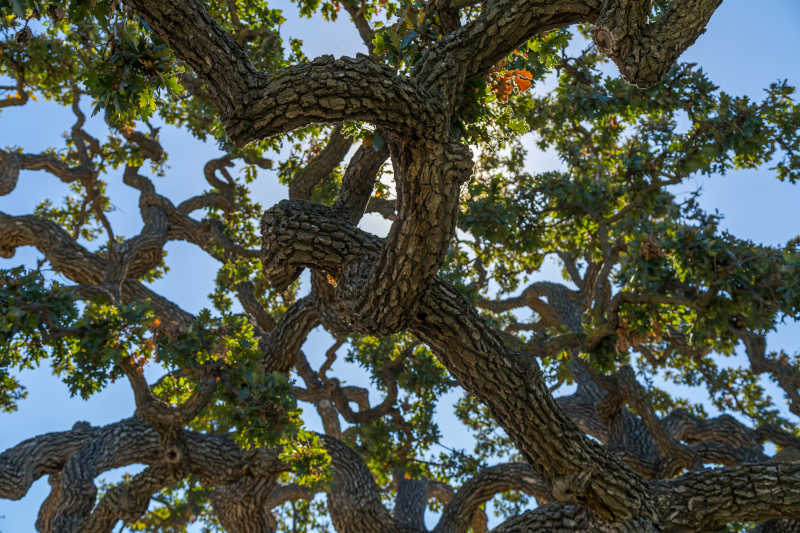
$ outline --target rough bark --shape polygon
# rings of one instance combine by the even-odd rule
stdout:
[[[436,278],[455,228],[461,186],[472,174],[472,153],[450,131],[458,96],[471,77],[480,76],[527,39],[573,23],[594,23],[596,44],[617,63],[624,78],[640,86],[656,84],[677,58],[701,34],[720,0],[677,0],[653,21],[649,3],[626,0],[585,1],[503,0],[486,4],[476,18],[462,27],[458,13],[469,1],[434,1],[442,27],[450,33],[431,45],[409,75],[399,74],[373,55],[336,59],[328,55],[269,74],[256,71],[239,42],[220,28],[197,0],[174,3],[134,0],[127,2],[195,73],[205,95],[217,108],[228,136],[237,146],[314,123],[371,122],[389,146],[378,150],[362,145],[349,162],[339,197],[332,208],[309,203],[314,186],[339,165],[352,145],[336,128],[326,148],[293,179],[289,199],[269,208],[262,220],[262,251],[238,248],[217,224],[188,217],[196,209],[231,205],[233,183],[218,178],[233,161],[227,156],[206,165],[206,179],[217,191],[173,205],[133,165],[125,169],[124,182],[139,192],[143,231],[102,255],[89,252],[58,225],[36,216],[14,217],[0,213],[0,257],[11,257],[19,246],[36,246],[55,269],[86,289],[108,291],[124,302],[149,299],[171,328],[192,324],[193,317],[136,281],[159,264],[166,242],[181,239],[198,245],[221,261],[234,257],[261,258],[265,277],[278,290],[285,289],[307,267],[314,271],[314,292],[292,305],[277,322],[259,306],[251,283],[236,288],[245,309],[258,325],[265,370],[286,372],[296,367],[307,385],[295,392],[318,408],[328,434],[322,437],[333,463],[333,482],[327,490],[330,517],[338,532],[423,531],[425,505],[434,492],[432,480],[398,478],[394,517],[381,502],[380,491],[361,456],[337,438],[342,434],[339,415],[352,425],[397,415],[396,367],[385,366],[387,397],[373,407],[364,389],[345,386],[312,370],[300,349],[309,332],[319,324],[342,337],[354,334],[386,335],[408,330],[429,346],[463,388],[482,400],[528,462],[485,469],[449,496],[437,533],[464,531],[473,524],[479,507],[498,492],[517,488],[535,496],[542,505],[499,526],[495,531],[687,531],[719,528],[730,521],[800,518],[799,466],[779,461],[768,465],[759,445],[765,440],[797,444],[785,431],[751,430],[725,417],[702,421],[680,411],[659,420],[629,368],[602,380],[577,363],[571,368],[579,387],[575,395],[555,400],[547,389],[535,355],[567,347],[576,350],[589,343],[580,324],[589,280],[577,281],[579,292],[548,282],[530,286],[519,298],[480,305],[499,312],[525,305],[536,311],[544,327],[564,326],[569,332],[555,342],[525,350],[491,327],[458,290]],[[79,424],[72,431],[39,436],[0,454],[0,498],[21,499],[35,479],[49,474],[52,490],[41,509],[37,527],[42,531],[108,531],[119,520],[134,520],[146,510],[151,493],[190,474],[214,489],[210,498],[224,527],[231,531],[273,531],[276,525],[269,509],[291,499],[312,497],[313,492],[298,486],[280,486],[275,479],[286,469],[273,450],[242,451],[226,438],[182,429],[211,398],[202,387],[180,412],[155,398],[139,373],[127,368],[137,401],[137,417],[102,428]],[[0,196],[16,188],[20,170],[45,170],[66,182],[95,180],[80,112],[73,138],[80,146],[82,165],[73,168],[45,156],[0,152]],[[135,463],[149,467],[96,503],[94,478],[105,470]],[[371,198],[377,172],[391,156],[398,196],[391,204]],[[379,239],[355,227],[366,209],[391,215],[393,223],[387,239]],[[155,162],[164,158],[160,145],[145,135],[127,132],[123,136]],[[706,462],[740,466],[718,470],[693,471],[668,481],[650,481]],[[356,7],[346,5],[369,48],[372,32]],[[748,353],[756,368],[774,371],[753,339]],[[794,388],[796,375],[780,382],[788,392]],[[212,242],[225,252],[211,252]]]

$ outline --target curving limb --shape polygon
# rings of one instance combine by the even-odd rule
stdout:
[[[242,478],[245,472],[272,481],[289,468],[278,459],[278,451],[266,449],[245,451],[226,437],[181,430],[174,433],[179,446],[167,446],[154,428],[134,417],[102,427],[93,427],[81,421],[69,431],[46,434],[27,440],[0,454],[0,497],[11,499],[23,498],[34,481],[45,475],[50,475],[51,492],[40,511],[37,527],[40,531],[76,531],[107,532],[120,520],[135,521],[146,510],[151,494],[191,473],[208,486],[231,484]],[[95,504],[94,478],[105,471],[136,463],[150,465],[143,472],[114,488]]]
[[[262,218],[262,266],[267,280],[277,289],[282,290],[299,276],[302,268],[308,267],[329,272],[336,278],[346,266],[363,260],[366,254],[375,257],[380,250],[381,242],[334,214],[330,208],[316,204],[284,200],[271,207]]]
[[[687,531],[712,530],[718,529],[733,521],[748,521],[759,522],[777,518],[800,519],[800,464],[796,463],[746,465],[720,470],[711,470],[687,473],[677,479],[654,482],[654,486],[659,493],[658,499],[664,521],[676,529],[682,528]],[[729,487],[722,492],[718,487]]]
[[[356,453],[341,442],[326,435],[323,440],[326,449],[331,457],[334,474],[331,489],[328,493],[328,508],[334,526],[339,533],[377,533],[381,532],[394,533],[407,532],[405,533],[417,532],[417,530],[404,527],[395,521],[381,502],[377,487],[371,473],[362,460]]]
[[[552,497],[550,485],[529,465],[524,463],[505,463],[483,469],[463,485],[447,504],[433,533],[456,533],[465,532],[473,523],[474,515],[484,503],[494,497],[498,493],[510,490],[520,490],[535,497],[541,506]]]
[[[519,533],[531,531],[552,531],[567,532],[594,531],[591,518],[584,508],[573,505],[560,505],[556,503],[541,506],[534,510],[523,513],[504,522],[492,530],[492,533]],[[622,531],[640,531],[644,533],[646,529],[637,530],[630,528]]]
[[[615,62],[621,74],[630,82],[640,87],[647,87],[659,82],[682,53],[703,33],[710,18],[723,0],[676,0],[670,3],[664,12],[658,15],[654,20],[650,20],[650,2],[641,2],[637,0],[605,0],[595,24],[594,39],[599,48]]]
[[[435,279],[421,300],[410,327],[411,331],[432,348],[442,362],[465,389],[483,400],[526,458],[550,478],[569,478],[583,472],[598,470],[582,493],[569,496],[573,500],[585,501],[611,517],[647,516],[655,517],[655,510],[647,497],[648,491],[641,479],[618,460],[590,441],[562,414],[544,385],[540,370],[531,356],[508,349],[499,335],[478,316],[470,304],[454,289]],[[381,240],[334,218],[329,207],[304,205],[283,201],[266,213],[263,220],[265,249],[267,253],[284,241],[280,259],[265,254],[264,271],[270,279],[274,268],[280,275],[284,264],[291,270],[300,265],[336,272],[346,267],[336,259],[345,256],[351,264],[374,255]],[[337,320],[353,328],[353,303],[338,307]],[[301,217],[309,217],[313,214],[315,232],[304,238]],[[307,241],[310,252],[296,247]],[[340,290],[342,300],[348,296],[347,292]],[[358,328],[370,327],[361,323]]]
[[[288,67],[265,79],[245,96],[250,102],[247,106],[241,106],[229,115],[221,113],[226,131],[235,144],[244,145],[251,141],[283,133],[313,123],[334,123],[357,120],[366,121],[391,131],[414,137],[431,137],[442,132],[440,117],[443,111],[439,103],[414,81],[396,74],[388,67],[367,56],[360,55],[355,58],[322,56],[306,64]]]
[[[211,494],[211,502],[217,517],[225,530],[231,533],[270,533],[276,530],[276,523],[266,504],[266,500],[273,489],[274,484],[272,480],[259,479],[251,477],[246,477],[230,484],[216,487]]]
[[[108,427],[96,437],[87,440],[63,465],[60,475],[61,486],[58,492],[59,498],[51,518],[53,530],[66,532],[83,530],[93,510],[97,490],[93,479],[102,472],[139,461],[139,453],[144,460],[157,461],[160,457],[158,439],[148,439],[137,431],[142,429],[140,425],[133,423],[112,427]]]
[[[122,361],[119,365],[127,377],[133,391],[137,409],[136,416],[158,431],[163,437],[170,435],[190,422],[211,402],[216,391],[216,383],[213,368],[205,368],[197,381],[194,391],[183,403],[174,407],[156,395],[144,378],[143,368],[128,361]]]
[[[426,151],[419,151],[394,167],[404,167],[415,157],[423,158],[415,161],[412,170],[418,174],[413,178],[397,178],[402,185],[398,216],[386,240],[382,242],[364,235],[336,213],[323,206],[287,201],[280,202],[267,211],[262,221],[264,270],[268,280],[277,288],[285,287],[298,277],[303,267],[313,267],[342,277],[340,294],[347,293],[347,327],[372,334],[385,334],[395,332],[405,326],[417,303],[440,266],[454,228],[459,186],[472,167],[466,148],[453,144],[446,153],[429,144]]]
[[[296,172],[289,186],[289,199],[310,201],[313,188],[327,176],[341,163],[352,144],[352,140],[341,133],[341,126],[337,126],[332,133],[326,146],[303,168]]]
[[[463,387],[486,402],[495,417],[542,477],[553,480],[553,498],[563,503],[577,503],[590,508],[588,519],[611,518],[624,522],[633,517],[635,527],[647,528],[661,519],[653,489],[612,454],[585,438],[564,416],[544,386],[534,358],[507,348],[500,336],[477,316],[467,301],[457,291],[435,279],[416,312],[410,329],[432,349]],[[300,254],[304,266],[338,271],[336,261],[331,254],[338,250],[347,250],[352,262],[358,262],[359,257],[373,257],[381,241],[335,218],[332,210],[314,205],[315,228],[319,228],[315,252],[326,258],[322,263]],[[646,435],[656,430],[655,444],[659,442],[669,455],[674,453],[676,438],[693,441],[686,429],[679,433],[668,433],[678,427],[673,421],[666,423],[649,418],[643,422],[632,417],[630,422]],[[303,242],[302,229],[276,225],[271,213],[264,220],[270,227],[267,242],[280,240]],[[741,453],[722,446],[726,442],[714,441],[710,434],[711,441],[697,442],[688,451],[711,460],[727,453]],[[640,391],[622,374],[629,401],[643,402]],[[295,216],[310,212],[302,206],[284,202],[277,209]],[[604,393],[594,385],[586,384],[587,392],[593,391],[593,398],[604,398]],[[283,256],[287,264],[292,265],[295,257],[290,254]],[[586,373],[585,380],[591,380],[592,376]]]
[[[369,323],[369,333],[377,335],[391,334],[406,327],[411,315],[443,262],[454,231],[457,216],[460,187],[471,175],[473,163],[470,149],[459,143],[408,142],[392,143],[390,144],[397,185],[397,219],[392,225],[379,256],[366,280],[359,280],[361,294],[356,308],[359,312],[358,323]]]
[[[136,0],[128,3],[195,72],[219,111],[227,134],[234,143],[241,145],[313,123],[333,123],[352,120],[364,120],[391,129],[418,136],[427,136],[438,122],[441,107],[411,80],[398,75],[389,68],[367,56],[335,59],[331,56],[322,56],[307,64],[287,67],[270,76],[255,70],[244,49],[210,17],[199,1],[191,0],[174,6],[151,0]]]
[[[17,186],[20,170],[27,170],[35,171],[43,170],[57,177],[64,183],[71,183],[77,181],[94,180],[98,174],[90,167],[85,165],[71,166],[52,156],[44,154],[34,154],[7,152],[0,149],[0,196],[10,194]]]
[[[789,402],[789,409],[795,416],[800,416],[800,372],[790,366],[781,363],[779,359],[772,354],[766,354],[766,340],[765,336],[747,332],[742,332],[740,336],[745,348],[745,352],[749,360],[752,371],[757,374],[768,373],[784,392]]]
[[[388,145],[376,150],[371,146],[361,144],[348,163],[342,182],[342,186],[333,208],[338,211],[345,219],[354,224],[359,221],[368,207],[373,202],[372,193],[379,172],[389,155]]]
[[[576,22],[594,23],[596,43],[615,60],[626,79],[641,85],[654,84],[678,56],[701,33],[719,0],[675,0],[663,14],[652,16],[649,3],[626,0],[502,0],[484,3],[479,13],[462,26],[458,11],[476,3],[471,0],[431,0],[427,5],[447,35],[433,43],[409,76],[398,74],[374,56],[335,59],[329,55],[267,75],[255,70],[242,46],[250,38],[231,1],[233,36],[222,30],[197,0],[175,3],[135,0],[126,3],[162,36],[189,68],[197,90],[215,104],[230,138],[239,145],[311,124],[361,120],[371,122],[388,144],[378,150],[363,145],[356,150],[345,171],[341,194],[332,208],[307,203],[315,186],[344,160],[352,144],[336,126],[326,148],[291,181],[290,200],[277,204],[263,217],[263,249],[259,252],[235,245],[218,222],[195,220],[188,215],[201,208],[235,209],[230,154],[207,164],[205,178],[216,191],[172,205],[135,166],[127,167],[123,181],[138,190],[144,230],[137,236],[94,255],[44,218],[0,216],[0,255],[11,256],[18,246],[35,245],[57,270],[77,282],[80,290],[127,301],[152,300],[160,317],[173,326],[190,324],[193,317],[136,282],[160,263],[166,241],[181,239],[196,244],[220,261],[262,258],[263,272],[276,289],[286,288],[306,268],[313,269],[312,294],[292,305],[278,321],[261,308],[256,281],[235,286],[244,308],[258,327],[266,372],[297,369],[307,384],[297,395],[314,403],[330,435],[322,439],[333,460],[333,482],[328,491],[330,515],[339,531],[423,531],[424,508],[434,493],[447,504],[437,531],[485,530],[478,508],[499,491],[518,489],[535,495],[542,506],[500,525],[497,531],[602,529],[609,520],[624,531],[655,531],[657,527],[690,530],[721,527],[741,501],[748,520],[794,517],[796,472],[783,455],[766,459],[759,445],[768,438],[791,450],[797,439],[775,427],[750,431],[723,417],[702,422],[679,410],[660,420],[629,368],[604,381],[576,363],[570,369],[579,389],[569,397],[553,399],[534,356],[593,348],[615,328],[587,340],[580,321],[596,291],[604,301],[595,314],[614,304],[607,278],[613,261],[589,266],[583,276],[574,262],[566,266],[581,291],[542,282],[530,286],[521,297],[479,305],[499,313],[525,304],[540,316],[536,331],[563,327],[567,334],[525,347],[492,328],[458,290],[436,278],[454,233],[461,186],[472,174],[472,153],[451,135],[451,119],[458,94],[469,77],[480,76],[528,38]],[[226,436],[180,431],[210,399],[211,379],[179,412],[155,398],[137,368],[126,367],[137,401],[136,423],[145,452],[120,436],[128,426],[75,428],[63,450],[51,449],[65,440],[57,436],[35,442],[47,459],[29,444],[0,455],[0,493],[16,497],[38,476],[49,475],[53,490],[40,511],[40,529],[105,531],[120,519],[132,520],[146,508],[150,494],[188,474],[206,484],[221,522],[230,531],[270,531],[276,527],[270,509],[289,500],[314,497],[314,489],[276,483],[288,467],[277,459],[277,450],[240,451]],[[381,503],[381,491],[360,455],[336,438],[347,434],[338,417],[354,425],[397,415],[398,367],[385,369],[386,399],[372,406],[364,389],[346,386],[325,376],[329,361],[315,374],[300,349],[309,331],[321,323],[342,339],[354,333],[382,335],[407,330],[429,345],[460,385],[483,401],[529,463],[488,467],[456,491],[425,480],[395,476],[396,499],[394,517]],[[0,153],[0,194],[15,187],[20,169],[41,168],[65,180],[91,179],[93,141],[81,128],[84,120],[74,100],[78,122],[73,130],[78,168],[28,154]],[[147,470],[94,503],[94,476],[115,465],[139,461],[145,453]],[[388,237],[381,240],[354,227],[365,211],[375,210],[394,220]],[[164,155],[152,128],[150,136],[127,129],[120,133],[138,152],[157,163]],[[375,178],[390,156],[397,185],[397,200],[372,199]],[[711,462],[733,466],[750,460],[761,464],[687,474],[666,483],[649,480]],[[357,1],[345,3],[369,49],[373,33]],[[725,478],[742,491],[714,500],[707,490]],[[774,374],[764,353],[754,350],[761,367]],[[790,375],[780,383],[788,392],[797,384]]]
[[[110,268],[108,260],[100,255],[89,251],[74,240],[67,232],[54,222],[34,215],[12,216],[0,212],[0,257],[12,258],[17,248],[23,246],[34,246],[39,250],[56,270],[82,286],[89,287],[101,287],[105,285],[106,273]],[[151,304],[164,323],[177,326],[191,324],[195,318],[170,301],[154,292],[138,281],[126,279],[120,283],[120,293],[123,302],[150,300]]]
[[[478,17],[440,40],[426,52],[417,74],[419,79],[439,88],[445,98],[452,103],[465,81],[475,76],[482,76],[509,53],[536,35],[557,28],[583,22],[589,22],[596,19],[601,2],[597,0],[554,2],[546,0],[501,0],[485,5]]]
[[[571,421],[567,419],[546,388],[536,361],[530,354],[517,352],[507,348],[499,334],[484,322],[459,292],[436,280],[419,309],[412,330],[420,339],[431,347],[442,362],[465,389],[486,403],[494,417],[509,435],[525,458],[545,477],[575,489],[556,498],[566,503],[575,502],[585,503],[606,518],[624,521],[633,516],[655,519],[656,512],[648,490],[640,477],[601,447],[586,438]]]
[[[49,433],[26,440],[0,454],[0,498],[15,500],[23,498],[33,483],[44,475],[57,475],[70,456],[77,452],[87,441],[102,435],[102,428],[91,427],[87,422],[77,422],[71,431]]]
[[[550,30],[578,23],[591,23],[595,25],[594,41],[617,65],[622,76],[631,83],[643,87],[650,86],[660,81],[675,61],[702,33],[721,0],[679,0],[671,2],[668,10],[651,19],[651,3],[637,0],[582,0],[559,2],[543,0],[501,0],[487,5],[477,18],[444,38],[429,51],[419,75],[420,79],[431,80],[441,86],[452,84],[452,78],[460,83],[473,76],[482,75],[511,51],[537,35]],[[460,80],[453,72],[464,64]]]
[[[294,303],[281,318],[266,339],[262,339],[261,346],[264,356],[263,364],[265,371],[269,373],[274,371],[285,372],[289,371],[295,363],[295,359],[298,354],[310,331],[319,325],[319,315],[315,305],[313,297],[305,297]]]
[[[187,474],[180,470],[163,466],[152,466],[133,476],[131,480],[113,487],[103,496],[92,511],[81,531],[88,533],[106,533],[111,532],[114,526],[121,520],[127,523],[136,521],[147,511],[151,495],[164,487],[181,479]],[[44,528],[40,531],[49,531]]]

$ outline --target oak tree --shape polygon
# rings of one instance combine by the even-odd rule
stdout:
[[[800,240],[778,247],[746,241],[721,230],[719,216],[701,210],[696,194],[677,196],[675,187],[695,176],[770,165],[777,179],[795,182],[800,174],[800,112],[788,82],[773,83],[759,102],[717,88],[699,66],[676,61],[702,33],[721,0],[296,0],[302,15],[350,18],[363,41],[365,55],[307,58],[299,41],[281,39],[282,13],[260,0],[128,0],[0,0],[0,107],[29,106],[38,97],[70,108],[75,118],[62,146],[34,154],[13,145],[0,150],[0,194],[12,198],[40,170],[70,185],[66,199],[46,198],[29,215],[0,214],[0,256],[11,259],[20,247],[34,247],[41,258],[36,267],[0,271],[0,407],[11,412],[25,395],[19,371],[47,362],[75,396],[88,397],[119,379],[128,381],[137,407],[128,418],[102,427],[81,421],[62,431],[34,436],[0,453],[0,498],[20,499],[37,479],[47,476],[51,488],[34,525],[41,532],[109,532],[121,521],[131,531],[185,531],[195,522],[210,531],[422,532],[427,511],[438,512],[433,532],[488,531],[488,501],[501,517],[491,531],[796,531],[800,526],[800,357],[767,346],[767,333],[800,315]],[[167,244],[188,242],[218,262],[210,308],[194,315],[152,288],[168,269]],[[215,141],[223,154],[204,164],[205,191],[175,203],[160,190],[160,179],[193,181],[168,164],[161,128],[178,128],[200,140]],[[111,183],[120,179],[138,198],[141,229],[125,236],[112,223]],[[439,396],[461,390],[452,413],[475,437],[472,449],[446,447]],[[527,132],[563,161],[560,171],[539,172],[525,166]],[[288,199],[276,202],[254,191],[269,170],[288,186]],[[337,373],[342,359],[358,365],[371,379],[371,388],[348,385]],[[306,353],[305,339],[321,327],[335,340],[325,353]],[[366,213],[378,213],[392,225],[384,238],[358,227]],[[119,481],[96,486],[105,471],[138,463],[145,467]],[[700,403],[675,396],[669,384],[702,388],[709,399]],[[560,265],[562,279],[543,280],[535,275],[552,258]],[[92,113],[102,118],[102,135],[89,126]],[[312,410],[322,425],[308,427]]]

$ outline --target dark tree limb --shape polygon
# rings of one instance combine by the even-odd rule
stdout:
[[[687,473],[677,479],[654,482],[653,485],[659,493],[658,499],[663,524],[686,531],[713,531],[735,521],[747,521],[760,522],[772,519],[800,519],[800,463],[776,463],[775,464],[747,465],[730,468]]]
[[[43,170],[57,177],[64,183],[71,183],[77,181],[93,180],[98,176],[93,168],[84,165],[70,166],[51,155],[39,154],[32,154],[7,152],[0,150],[0,196],[9,194],[16,188],[20,170]]]
[[[350,160],[342,180],[342,186],[333,208],[338,211],[345,219],[354,224],[360,220],[371,201],[373,189],[380,169],[389,156],[388,145],[376,150],[372,147],[362,144]]]
[[[433,533],[464,533],[473,522],[474,515],[484,503],[492,498],[498,493],[510,490],[520,490],[535,497],[540,505],[545,503],[552,498],[550,485],[529,465],[524,463],[507,463],[485,468],[464,484],[447,504]]]
[[[332,133],[325,148],[304,167],[295,173],[289,186],[289,199],[310,201],[313,188],[327,176],[341,163],[352,144],[352,140],[341,133],[341,126],[337,126]]]
[[[270,533],[276,530],[277,524],[268,507],[266,501],[273,489],[274,484],[272,480],[258,479],[247,476],[230,484],[216,487],[211,494],[211,501],[216,515],[226,532],[235,533]]]
[[[583,492],[569,497],[579,501],[585,501],[608,517],[655,516],[655,511],[647,496],[648,492],[641,479],[615,458],[590,441],[561,413],[544,385],[540,371],[533,357],[507,349],[499,335],[480,318],[469,303],[455,289],[435,280],[420,302],[410,328],[421,340],[430,346],[462,387],[483,400],[526,458],[550,478],[569,478],[580,473],[593,472]],[[345,265],[369,258],[381,244],[379,239],[336,219],[329,208],[292,203],[284,200],[268,211],[263,220],[265,252],[264,268],[268,278],[274,278],[273,272],[300,265],[335,272]],[[347,316],[348,305],[340,308],[341,323],[349,324],[354,314]],[[301,225],[305,221],[313,231],[306,237]],[[279,262],[268,252],[276,248],[281,255]],[[360,322],[358,328],[370,327]]]
[[[264,370],[269,373],[274,371],[286,372],[294,366],[296,357],[309,332],[319,325],[319,315],[312,296],[301,299],[294,303],[279,320],[274,330],[269,334],[268,338],[262,341],[262,350],[264,354]]]
[[[666,10],[653,21],[649,22],[650,3],[637,0],[605,0],[595,24],[594,39],[600,49],[614,61],[625,79],[640,87],[647,87],[659,82],[682,53],[703,33],[710,18],[722,0],[675,0],[670,2]]]
[[[396,522],[381,502],[377,487],[370,471],[356,453],[341,442],[326,435],[323,440],[326,449],[331,457],[334,473],[331,488],[328,492],[328,510],[335,528],[340,533],[412,533],[420,533],[416,530],[405,528]]]
[[[35,215],[11,216],[0,212],[0,257],[8,258],[13,257],[16,248],[23,246],[34,246],[43,254],[55,270],[82,286],[101,287],[105,284],[105,278],[109,265],[108,260],[95,253],[90,252],[80,245],[63,229],[56,223]],[[149,300],[155,311],[165,325],[173,326],[188,325],[194,321],[194,317],[180,308],[172,302],[152,291],[138,281],[127,279],[121,282],[121,294],[123,302],[144,301]]]
[[[129,523],[135,522],[147,511],[151,496],[156,492],[166,486],[179,480],[186,475],[186,472],[163,466],[150,466],[143,471],[133,476],[131,480],[112,487],[96,505],[81,531],[88,533],[110,533],[119,520]]]
[[[239,145],[288,131],[312,123],[333,123],[351,120],[365,120],[394,130],[425,136],[441,122],[435,119],[441,113],[433,99],[428,97],[412,81],[397,75],[389,68],[368,57],[334,59],[330,56],[323,56],[307,64],[288,67],[270,75],[256,71],[243,48],[213,20],[199,2],[192,0],[173,6],[150,0],[136,0],[128,3],[195,72],[219,111],[226,131],[233,142]]]

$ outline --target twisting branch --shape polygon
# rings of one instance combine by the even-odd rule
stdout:
[[[644,87],[656,84],[671,67],[678,56],[692,44],[702,32],[721,0],[680,0],[671,3],[669,9],[650,23],[650,3],[636,0],[588,0],[564,2],[554,2],[542,0],[503,0],[487,5],[476,19],[440,41],[426,55],[419,79],[430,80],[453,77],[452,69],[464,64],[461,81],[476,75],[482,75],[507,54],[527,40],[546,31],[576,23],[589,22],[596,25],[595,40],[600,48],[616,62],[623,77],[631,83]]]
[[[318,154],[304,167],[295,174],[289,186],[289,199],[309,201],[314,187],[334,170],[341,162],[352,145],[352,140],[342,134],[341,126],[337,126],[332,133],[325,148]]]
[[[349,222],[355,224],[361,219],[367,206],[372,203],[371,197],[380,169],[388,157],[389,151],[387,145],[377,150],[372,147],[362,144],[350,160],[344,175],[340,192],[334,205],[334,209],[338,211]]]
[[[270,76],[256,71],[243,48],[234,38],[219,27],[198,1],[192,0],[173,6],[150,0],[135,0],[128,3],[202,80],[211,99],[219,111],[228,136],[238,145],[291,130],[312,123],[333,123],[351,120],[365,120],[392,130],[425,137],[441,126],[441,110],[434,99],[430,98],[411,81],[396,74],[388,67],[366,56],[334,60],[332,56],[324,56],[307,64],[287,67]]]
[[[177,407],[173,407],[153,393],[143,374],[143,368],[130,361],[121,361],[120,366],[127,377],[132,387],[137,408],[136,414],[149,425],[155,428],[161,433],[173,433],[187,424],[197,416],[210,402],[216,390],[216,377],[212,369],[205,369],[197,383],[195,389],[187,400]]]
[[[766,354],[766,340],[764,336],[742,331],[740,337],[745,347],[745,352],[749,360],[752,371],[757,374],[769,373],[785,393],[789,401],[789,410],[795,415],[800,417],[800,372]]]
[[[81,531],[88,533],[109,533],[119,520],[130,523],[136,521],[147,511],[152,494],[166,486],[179,480],[187,473],[167,466],[150,466],[143,471],[133,476],[129,481],[112,487],[100,500],[92,511]]]
[[[64,230],[57,224],[44,218],[31,215],[23,216],[11,216],[0,212],[0,257],[12,258],[17,248],[23,246],[35,246],[45,257],[55,270],[82,286],[90,287],[102,287],[105,283],[105,274],[109,267],[108,260],[95,253],[90,252],[80,245]],[[150,301],[156,313],[166,325],[177,326],[190,324],[195,320],[192,316],[167,299],[150,290],[138,281],[127,279],[122,282],[121,288],[122,302]]]
[[[599,414],[603,419],[603,411],[611,410],[615,413],[619,408],[619,402],[626,402],[637,412],[651,436],[658,445],[662,456],[667,456],[670,460],[670,471],[665,473],[667,478],[681,470],[693,468],[698,459],[689,447],[680,443],[667,430],[663,423],[656,415],[647,397],[646,391],[638,382],[631,367],[626,365],[620,368],[616,375],[611,377],[595,375],[595,381],[609,392],[598,407]]]
[[[263,340],[261,348],[264,354],[264,370],[269,373],[274,371],[286,372],[294,366],[296,357],[309,332],[319,325],[319,316],[313,297],[306,297],[297,301],[286,311],[268,337]]]
[[[399,76],[387,66],[367,56],[361,55],[355,58],[322,56],[306,64],[288,67],[263,80],[246,98],[252,103],[245,108],[237,109],[232,115],[222,114],[226,132],[235,143],[242,145],[254,140],[286,132],[311,123],[336,123],[344,121],[361,120],[370,122],[389,131],[420,138],[428,138],[441,134],[441,105],[413,80]]]
[[[537,507],[537,509],[523,513],[504,522],[492,530],[492,533],[514,533],[522,531],[550,531],[579,532],[592,531],[593,524],[589,514],[583,507],[572,505],[561,505],[557,503],[552,503]],[[645,526],[640,529],[631,528],[630,531],[649,532]]]
[[[735,521],[748,521],[759,522],[771,519],[784,518],[800,519],[800,463],[777,463],[761,465],[746,465],[720,470],[710,470],[688,473],[676,479],[654,482],[653,486],[660,492],[658,499],[664,523],[676,529],[699,531],[713,531]],[[724,486],[729,490],[718,490]]]
[[[570,331],[577,332],[582,330],[581,324],[580,293],[571,290],[559,283],[541,281],[530,284],[519,296],[496,301],[484,300],[479,300],[478,305],[483,308],[498,313],[525,306],[529,307],[538,314],[544,326],[551,327],[566,326]]]
[[[60,498],[52,519],[54,531],[81,531],[88,520],[95,504],[96,488],[93,480],[98,474],[116,467],[127,465],[134,461],[153,462],[160,458],[160,445],[157,440],[148,439],[143,435],[129,431],[103,431],[97,437],[86,441],[80,449],[66,461],[61,472],[61,481]],[[136,456],[128,455],[135,450]],[[147,500],[151,494],[146,494]]]
[[[412,533],[395,521],[381,502],[375,482],[370,471],[356,453],[341,442],[326,435],[323,439],[325,447],[331,457],[334,470],[333,485],[335,489],[328,492],[328,508],[334,526],[339,533]]]
[[[64,183],[71,183],[77,181],[94,180],[97,175],[93,168],[82,165],[71,167],[53,156],[42,154],[32,154],[7,152],[0,150],[0,196],[10,194],[17,185],[20,170],[43,170],[57,177]]]
[[[312,402],[317,406],[324,398],[332,402],[338,411],[347,422],[353,424],[362,424],[371,422],[387,415],[392,415],[400,427],[406,427],[407,423],[402,419],[395,405],[399,391],[397,378],[402,370],[405,361],[411,354],[415,346],[408,346],[398,358],[384,363],[381,369],[382,380],[387,390],[387,395],[378,405],[370,406],[369,397],[369,392],[366,388],[351,386],[342,386],[338,379],[324,377],[322,370],[318,373],[313,371],[305,357],[300,357],[296,362],[297,371],[306,383],[306,389],[295,387],[294,392],[300,400]],[[353,411],[350,406],[350,402],[357,403],[359,411]]]
[[[411,331],[432,348],[442,362],[465,389],[485,401],[498,421],[514,440],[517,446],[531,463],[548,470],[549,477],[573,476],[579,472],[595,471],[585,492],[573,496],[615,517],[656,516],[642,481],[616,459],[588,440],[565,418],[553,401],[543,382],[540,370],[532,357],[508,350],[499,335],[477,315],[471,305],[454,289],[435,279],[420,302],[411,325]],[[336,272],[373,254],[381,240],[335,218],[328,207],[304,205],[283,201],[266,213],[262,222],[265,248],[264,269],[268,278],[281,277],[301,265]],[[345,300],[347,293],[342,293],[342,304],[334,320],[346,325],[349,332],[366,326],[352,321],[353,316],[359,316]],[[314,231],[306,236],[303,221]],[[496,380],[481,379],[488,375],[496,376]]]
[[[668,8],[653,21],[649,21],[650,13],[650,3],[636,0],[605,0],[595,24],[594,39],[600,49],[616,63],[622,75],[629,81],[641,87],[646,87],[657,83],[673,65],[675,60],[703,33],[710,17],[723,0],[676,0],[669,3]]]
[[[528,464],[520,463],[507,463],[485,468],[464,484],[447,504],[433,533],[454,533],[466,531],[472,522],[474,515],[484,503],[498,493],[510,490],[520,490],[535,497],[541,506],[552,498],[550,485]]]

